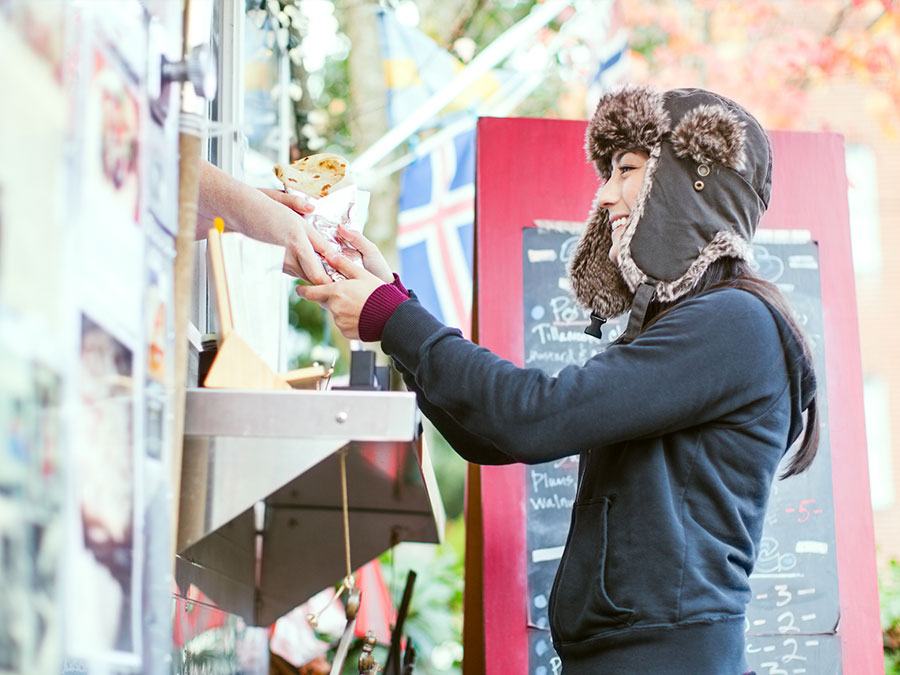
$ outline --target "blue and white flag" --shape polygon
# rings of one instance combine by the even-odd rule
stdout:
[[[397,246],[399,251],[401,275],[405,285],[414,290],[424,306],[446,324],[459,328],[465,335],[470,332],[473,262],[475,111],[479,104],[500,88],[502,74],[489,71],[445,108],[433,121],[431,126],[442,126],[468,116],[473,120],[469,129],[447,137],[446,141],[406,167],[401,176]],[[388,115],[391,126],[398,124],[454,78],[465,66],[421,31],[400,23],[392,11],[382,10],[379,14],[379,28],[388,86]]]
[[[406,167],[401,178],[397,245],[399,250],[401,271],[404,284],[414,290],[424,306],[446,324],[458,328],[467,336],[470,331],[473,267],[475,129],[470,129],[457,135],[428,154]]]

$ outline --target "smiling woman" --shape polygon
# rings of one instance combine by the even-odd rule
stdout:
[[[299,294],[328,308],[345,336],[380,341],[425,413],[461,457],[478,464],[543,463],[579,453],[579,476],[570,529],[548,604],[551,636],[566,675],[653,673],[657,675],[746,674],[744,619],[772,481],[789,447],[803,434],[799,450],[789,458],[785,476],[807,469],[817,449],[816,382],[809,350],[778,288],[756,277],[748,265],[749,244],[771,195],[772,153],[765,131],[745,109],[713,92],[687,89],[660,93],[646,87],[630,87],[603,95],[588,129],[586,149],[602,180],[592,212],[568,270],[575,299],[599,319],[631,312],[625,336],[581,365],[568,366],[553,377],[541,370],[520,368],[475,345],[431,316],[398,280],[370,273],[380,255],[360,234],[366,270],[326,251],[327,261],[348,278],[342,282],[298,288]]]
[[[616,263],[623,233],[644,181],[645,169],[649,156],[645,150],[618,151],[613,157],[610,177],[598,191],[598,203],[609,212],[612,243],[609,253],[608,259]]]

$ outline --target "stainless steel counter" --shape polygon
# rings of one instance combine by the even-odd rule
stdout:
[[[400,541],[439,542],[443,536],[444,514],[429,454],[421,442],[415,397],[412,393],[369,391],[298,391],[270,392],[199,389],[188,390],[176,580],[183,591],[192,583],[201,588],[221,609],[241,615],[249,624],[267,625],[322,589],[340,581],[346,574],[341,504],[340,455],[346,452],[352,565],[354,570]]]

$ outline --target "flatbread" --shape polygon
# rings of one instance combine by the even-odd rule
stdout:
[[[328,194],[343,182],[342,186],[348,184],[348,161],[339,155],[331,153],[321,153],[308,156],[294,162],[287,166],[283,165],[275,165],[274,170],[275,175],[284,185],[286,189],[297,190],[314,197],[322,197]]]

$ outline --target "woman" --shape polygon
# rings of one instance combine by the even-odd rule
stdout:
[[[603,96],[588,127],[586,151],[604,180],[569,271],[576,299],[592,310],[593,326],[631,309],[624,337],[583,365],[567,367],[556,376],[517,367],[472,344],[428,314],[391,274],[374,248],[360,236],[356,241],[372,274],[332,256],[328,258],[349,280],[298,291],[331,310],[345,336],[381,340],[427,414],[461,456],[476,463],[544,462],[580,452],[580,479],[567,543],[553,588],[549,607],[552,636],[566,675],[652,673],[738,675],[748,670],[744,652],[745,609],[750,597],[749,577],[757,555],[770,488],[780,461],[807,423],[803,440],[783,475],[805,471],[817,450],[818,428],[812,360],[787,305],[775,287],[754,277],[748,262],[752,236],[770,198],[772,169],[770,145],[759,123],[736,103],[703,90],[656,91],[633,87]]]

